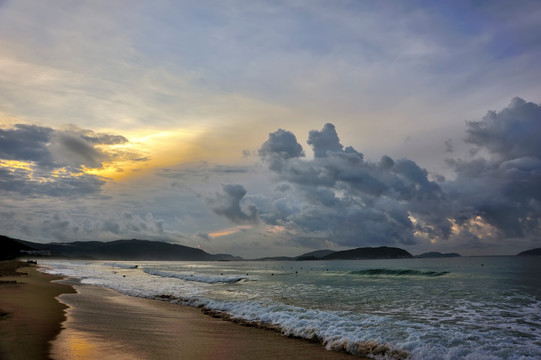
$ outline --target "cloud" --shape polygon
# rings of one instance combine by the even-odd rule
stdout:
[[[247,192],[242,185],[232,184],[222,185],[222,192],[217,192],[214,197],[207,198],[207,204],[216,214],[224,216],[231,221],[238,224],[253,224],[258,222],[256,206],[252,205],[248,205],[245,211],[241,206],[241,202],[246,194]]]
[[[467,135],[466,142],[476,145],[479,148],[487,150],[498,161],[502,161],[529,156],[541,157],[541,118],[541,106],[527,101],[517,97],[511,100],[510,105],[499,112],[493,111],[489,111],[483,119],[477,122],[473,121],[467,122]]]
[[[258,151],[260,157],[268,162],[270,170],[279,171],[286,160],[305,156],[302,146],[298,143],[295,135],[288,131],[279,128],[277,131],[270,133],[267,141],[263,143],[261,147]]]
[[[80,135],[82,139],[90,143],[96,144],[115,145],[127,143],[128,141],[124,136],[101,133],[97,133],[91,130],[81,129],[75,128]]]
[[[90,168],[102,168],[102,162],[110,158],[103,152],[96,148],[82,137],[75,134],[63,133],[56,134],[56,139],[51,139],[50,151],[57,160],[64,164],[76,167],[83,166]]]
[[[271,133],[259,152],[262,159],[277,176],[279,183],[271,197],[251,196],[252,201],[256,204],[259,218],[267,224],[285,227],[305,244],[310,237],[316,245],[323,239],[344,246],[387,244],[413,244],[417,242],[416,232],[429,230],[442,237],[449,235],[451,224],[432,214],[446,199],[438,184],[428,179],[428,173],[411,160],[406,159],[394,160],[384,155],[378,164],[365,161],[363,154],[350,147],[345,147],[341,144],[333,124],[326,124],[321,131],[313,130],[309,132],[308,144],[312,146],[315,158],[305,159],[280,149],[299,148],[294,135],[284,130]],[[415,223],[410,219],[413,215]]]
[[[100,214],[96,213],[83,218],[76,216],[71,211],[60,211],[44,217],[39,227],[42,232],[52,235],[53,238],[63,241],[73,241],[73,239],[98,239],[105,240],[118,239],[122,237],[155,237],[167,238],[165,237],[163,220],[155,219],[152,213],[148,213],[144,216],[127,211],[113,212],[115,211],[105,211]]]
[[[328,152],[341,152],[343,149],[335,129],[334,125],[327,123],[321,131],[313,130],[309,132],[308,142],[307,143],[312,146],[314,153],[315,157],[326,157]]]
[[[99,193],[105,182],[101,177],[84,172],[89,168],[100,169],[104,162],[115,156],[97,147],[97,145],[122,143],[126,141],[124,137],[115,135],[97,134],[91,131],[74,128],[67,130],[59,130],[38,125],[17,124],[9,128],[0,128],[0,176],[1,190],[12,193],[16,193],[27,196],[44,196],[59,197],[84,196]]]
[[[214,164],[204,161],[196,162],[184,163],[176,167],[172,167],[159,169],[156,173],[158,176],[177,180],[192,181],[197,182],[206,181],[214,177],[221,177],[229,175],[242,174],[246,174],[250,169],[246,166],[238,166]]]
[[[17,124],[12,128],[4,129],[0,129],[0,159],[33,162],[41,166],[53,166],[54,161],[48,149],[48,145],[52,134],[54,133],[53,129],[35,125]]]
[[[521,238],[535,238],[541,236],[541,193],[539,189],[541,182],[541,116],[541,106],[515,97],[508,106],[500,111],[489,111],[481,121],[467,123],[467,133],[466,142],[475,145],[474,158],[467,160],[447,160],[456,173],[456,179],[445,184],[445,190],[454,198],[456,211],[460,214],[456,219],[470,219],[479,217],[494,228],[502,237]]]
[[[362,246],[386,244],[418,245],[447,242],[447,246],[476,247],[491,246],[503,238],[534,239],[541,234],[541,144],[541,106],[515,97],[509,106],[498,112],[492,110],[480,121],[468,121],[465,142],[474,146],[473,157],[468,160],[453,159],[447,161],[456,174],[450,181],[441,176],[434,176],[440,183],[430,180],[428,172],[411,159],[393,159],[385,154],[378,163],[365,161],[362,153],[341,144],[334,125],[326,123],[321,131],[309,131],[308,144],[312,146],[315,158],[307,159],[294,134],[282,129],[270,134],[259,150],[260,157],[274,174],[277,184],[271,194],[246,196],[246,190],[240,185],[226,187],[213,208],[215,212],[239,223],[246,220],[248,213],[242,212],[239,203],[248,197],[252,205],[249,214],[268,225],[283,228],[293,241],[305,246],[332,243],[339,246]]]
[[[101,188],[106,182],[93,175],[85,174],[81,172],[69,172],[65,170],[54,174],[49,170],[33,169],[34,170],[20,169],[10,169],[6,167],[0,167],[0,188],[2,192],[16,193],[20,195],[32,197],[50,196],[53,197],[81,197],[99,193]]]

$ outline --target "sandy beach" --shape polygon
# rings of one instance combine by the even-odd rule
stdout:
[[[61,329],[61,324],[65,319],[64,310],[66,306],[58,302],[55,297],[63,293],[69,293],[74,291],[71,286],[51,282],[60,278],[37,271],[35,267],[14,261],[1,261],[0,267],[0,359],[6,360],[27,359],[49,359],[49,341],[53,340]]]
[[[204,314],[198,309],[166,302],[125,296],[108,289],[66,281],[52,282],[56,277],[41,273],[34,268],[24,267],[17,271],[29,274],[20,276],[4,276],[0,278],[3,283],[0,288],[0,310],[8,314],[0,317],[0,359],[54,359],[58,360],[85,359],[281,359],[352,359],[357,357],[344,353],[328,351],[319,344],[311,343],[303,340],[285,337],[274,331],[249,327],[213,318]]]

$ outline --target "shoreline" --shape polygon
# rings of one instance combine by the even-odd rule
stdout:
[[[50,344],[61,330],[63,322],[66,318],[65,311],[66,305],[59,303],[55,298],[64,293],[72,293],[76,290],[70,285],[52,282],[63,278],[38,271],[34,265],[27,264],[21,261],[0,261],[0,312],[4,315],[0,316],[0,358],[5,360],[18,359],[50,359]]]
[[[266,360],[288,359],[311,360],[351,360],[360,358],[344,352],[328,351],[320,343],[312,343],[302,339],[285,337],[278,332],[267,329],[245,326],[206,315],[200,309],[153,299],[138,298],[120,294],[110,289],[84,284],[74,284],[69,279],[68,282],[76,288],[77,294],[62,294],[58,300],[67,305],[67,319],[63,325],[63,329],[52,344],[51,357],[56,360],[105,358],[122,360],[129,359],[218,359],[237,360],[254,358]]]

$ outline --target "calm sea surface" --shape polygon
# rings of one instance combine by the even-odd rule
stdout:
[[[403,358],[407,352],[410,359],[541,359],[541,257],[463,257],[459,258],[433,259],[279,262],[122,262],[100,261],[41,261],[48,272],[80,279],[84,283],[107,287],[129,295],[204,307],[222,316],[275,328],[284,334],[319,340],[328,349],[346,351],[378,358]]]

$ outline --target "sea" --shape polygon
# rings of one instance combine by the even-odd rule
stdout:
[[[210,315],[245,324],[273,329],[285,335],[319,342],[328,349],[378,359],[541,359],[541,257],[468,257],[425,259],[376,260],[189,262],[46,260],[41,261],[43,271],[76,279],[80,282],[109,288],[123,294],[198,307]]]

